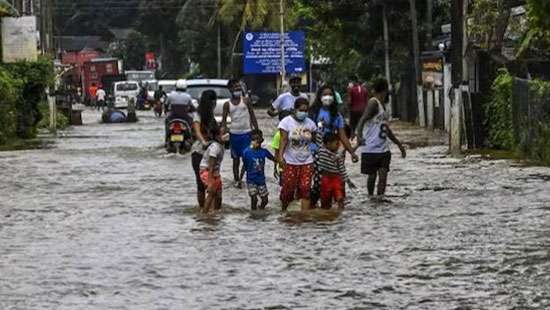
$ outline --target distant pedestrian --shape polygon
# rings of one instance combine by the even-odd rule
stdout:
[[[366,110],[359,122],[356,133],[360,140],[362,157],[361,168],[362,173],[368,175],[368,180],[367,187],[369,196],[373,196],[377,177],[379,178],[378,184],[377,195],[381,196],[385,195],[388,173],[390,169],[391,155],[388,139],[395,143],[399,147],[402,157],[406,158],[406,151],[402,144],[395,136],[389,126],[388,120],[389,118],[383,104],[387,98],[388,94],[388,82],[384,79],[379,79],[374,84],[374,95],[369,102]]]
[[[278,154],[278,160],[283,170],[282,177],[282,185],[280,197],[282,204],[282,210],[286,211],[290,203],[297,198],[301,200],[301,206],[302,210],[306,210],[310,209],[311,204],[310,196],[311,184],[313,173],[313,164],[314,160],[312,151],[310,145],[314,140],[314,136],[317,130],[317,126],[308,116],[309,103],[307,99],[303,98],[298,98],[295,102],[293,114],[283,119],[278,126],[280,131],[281,137],[280,148]]]
[[[154,96],[154,102],[155,100],[154,107],[154,111],[156,116],[161,117],[163,112],[163,107],[164,103],[163,103],[166,99],[167,95],[165,91],[163,90],[163,86],[159,86],[159,88],[155,91]]]
[[[254,129],[258,129],[258,125],[254,111],[250,102],[249,98],[245,97],[242,88],[241,84],[237,79],[233,79],[228,82],[228,88],[231,90],[232,96],[230,100],[224,104],[223,109],[222,122],[221,126],[226,128],[228,121],[228,117],[232,118],[229,130],[230,136],[231,155],[233,159],[233,164],[234,186],[238,188],[242,188],[242,181],[240,178],[240,164],[244,150],[250,146],[251,142],[250,132]]]
[[[356,131],[357,125],[367,106],[368,98],[369,96],[367,88],[360,84],[357,76],[351,76],[350,79],[350,83],[348,87],[347,93],[348,99],[348,107],[350,115],[350,125],[353,133]]]
[[[251,201],[251,209],[256,210],[258,206],[258,196],[261,200],[260,209],[265,209],[268,203],[268,198],[269,194],[266,183],[265,172],[265,162],[266,158],[274,162],[275,162],[275,157],[266,149],[261,146],[264,140],[262,131],[258,130],[253,130],[251,133],[252,142],[250,147],[243,152],[243,168],[241,172],[241,179],[246,171],[246,179],[248,191]]]
[[[97,92],[98,88],[95,83],[92,83],[90,87],[88,89],[88,97],[90,101],[91,102],[89,102],[92,107],[95,107],[96,105],[96,100]]]
[[[280,121],[281,120],[290,115],[291,115],[294,108],[294,104],[297,98],[303,98],[308,99],[307,95],[301,92],[301,78],[298,76],[292,76],[289,81],[290,86],[291,90],[282,94],[277,98],[273,101],[272,105],[268,111],[268,114],[272,117],[278,116]]]
[[[101,88],[103,87],[99,86],[96,92],[96,98],[97,110],[99,110],[105,107],[106,105],[106,92]]]

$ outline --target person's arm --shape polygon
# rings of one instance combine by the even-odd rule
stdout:
[[[264,150],[265,152],[266,158],[274,162],[276,162],[276,160],[275,156],[268,151],[269,150]]]
[[[258,125],[257,118],[256,118],[254,110],[251,104],[250,105],[250,100],[247,99],[246,98],[245,103],[248,109],[250,116],[250,124],[252,128],[256,130],[259,128]]]
[[[376,104],[368,104],[366,109],[365,109],[363,114],[358,123],[356,130],[356,137],[357,135],[359,141],[361,141],[363,137],[363,130],[366,120],[373,118],[378,112],[378,105]]]
[[[338,135],[340,140],[343,144],[345,149],[349,152],[352,157],[352,159],[354,162],[358,161],[358,158],[356,154],[355,155],[355,151],[351,145],[350,140],[349,142],[349,137],[347,137],[344,127],[338,129]]]
[[[222,128],[226,128],[227,122],[227,118],[229,114],[229,106],[230,102],[228,101],[224,104],[223,108],[222,121],[221,126]]]
[[[285,164],[284,157],[283,155],[288,145],[288,140],[289,138],[288,133],[286,130],[282,129],[280,129],[281,138],[280,145],[278,152],[278,160],[279,164],[283,169],[285,168]]]
[[[387,124],[386,123],[385,128],[387,136],[391,141],[397,145],[401,152],[402,157],[405,158],[406,158],[406,151],[404,147],[394,134],[393,132]]]
[[[203,135],[202,136],[201,126],[200,122],[195,121],[192,126],[195,134],[197,138],[202,144],[203,146],[207,144],[207,142]]]
[[[278,109],[280,105],[281,97],[282,96],[278,96],[272,103],[270,107],[267,112],[271,117],[274,117],[278,115],[279,113]]]

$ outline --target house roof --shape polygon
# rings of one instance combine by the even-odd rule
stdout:
[[[57,41],[57,45],[64,51],[80,51],[84,49],[102,50],[106,50],[108,47],[108,43],[102,40],[101,36],[56,36],[55,39]]]

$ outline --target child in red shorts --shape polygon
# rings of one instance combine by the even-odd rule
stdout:
[[[220,169],[224,154],[224,148],[222,144],[225,139],[224,131],[217,127],[211,129],[210,135],[213,139],[204,153],[200,166],[200,177],[206,188],[207,194],[203,211],[207,213],[211,210],[221,208],[222,194],[222,183],[220,173]]]
[[[345,183],[353,185],[348,178],[344,164],[344,158],[338,154],[340,143],[338,135],[331,133],[324,135],[323,142],[323,146],[320,148],[316,158],[319,172],[321,176],[320,183],[320,193],[321,205],[323,209],[330,209],[335,201],[339,209],[343,209],[345,204]]]

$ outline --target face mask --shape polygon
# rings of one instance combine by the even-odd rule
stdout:
[[[307,118],[308,114],[307,112],[299,111],[297,112],[296,113],[296,119],[300,120],[298,121],[303,121]]]
[[[326,107],[331,106],[334,101],[334,97],[329,95],[328,95],[321,97],[322,104]]]
[[[232,94],[234,98],[241,98],[242,94],[242,91],[234,91]]]

